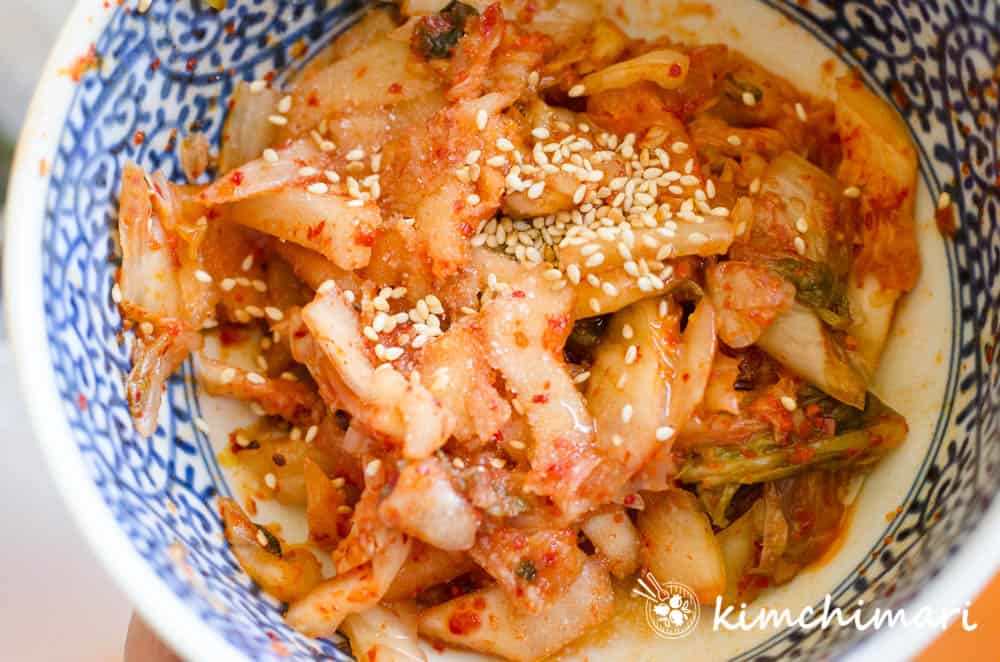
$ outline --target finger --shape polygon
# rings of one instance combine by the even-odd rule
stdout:
[[[124,662],[182,662],[180,658],[175,654],[163,643],[156,636],[137,614],[133,614],[128,630],[124,653]]]

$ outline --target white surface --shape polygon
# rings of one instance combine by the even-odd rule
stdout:
[[[10,136],[16,135],[46,56],[58,30],[73,4],[72,0],[0,0],[0,80],[4,80],[4,93],[0,101],[0,133]]]
[[[2,659],[29,662],[91,662],[120,660],[130,608],[125,598],[102,569],[77,530],[55,489],[30,428],[15,381],[13,361],[9,348],[0,340],[0,436],[5,449],[5,479],[0,482],[0,527],[3,543],[0,547],[0,586],[4,590],[0,604],[0,631],[3,635]]]

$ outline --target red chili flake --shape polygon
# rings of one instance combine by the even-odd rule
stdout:
[[[231,21],[225,25],[225,30],[228,35],[231,35],[235,33],[236,29],[234,23]]]
[[[145,133],[141,130],[137,130],[134,135],[133,141],[136,146],[139,146],[143,144],[145,140]]]
[[[309,97],[307,99],[307,105],[311,107],[317,107],[320,105],[320,101],[318,95],[314,93],[310,93]]]
[[[957,229],[956,217],[953,205],[949,204],[943,208],[939,208],[935,210],[935,221],[940,234],[946,238],[951,238],[955,236]]]
[[[458,611],[449,618],[449,628],[450,632],[456,635],[464,635],[478,629],[481,624],[481,619],[479,614],[474,611]]]
[[[325,227],[325,221],[322,221],[315,225],[314,225],[307,229],[307,237],[310,239],[314,239],[321,235]]]
[[[360,246],[370,247],[374,245],[375,239],[375,233],[370,230],[362,230],[358,229],[355,234],[355,243]]]
[[[161,65],[161,61],[158,57],[152,61],[150,67],[153,71],[157,71],[160,67]]]
[[[86,53],[75,58],[69,66],[60,72],[69,75],[73,82],[80,82],[85,74],[90,71],[99,67],[101,58],[97,55],[95,45],[91,43]]]
[[[82,393],[78,393],[77,398],[77,405],[78,409],[82,412],[87,410],[89,405],[87,397]]]
[[[547,403],[549,400],[549,396],[546,394],[537,394],[532,397],[532,402],[537,403]]]
[[[634,494],[629,494],[623,498],[623,503],[630,506],[635,504],[636,498]]]
[[[683,72],[682,68],[679,64],[675,63],[669,67],[669,73],[671,77],[679,77]]]
[[[241,171],[237,170],[230,175],[230,180],[234,186],[240,186],[244,180],[244,175]]]
[[[475,228],[470,224],[462,220],[459,227],[460,231],[465,238],[468,238],[472,236],[475,230]]]
[[[526,293],[524,291],[520,290],[514,290],[512,293],[512,297],[520,299],[526,297]]]
[[[816,451],[810,447],[799,446],[793,450],[789,457],[789,461],[793,464],[802,464],[812,459],[816,455]]]
[[[197,65],[197,59],[193,57],[188,59],[186,63],[186,70],[189,72],[193,72]]]
[[[398,94],[402,93],[403,88],[401,84],[397,82],[395,82],[390,85],[388,89],[389,93],[394,94]]]
[[[276,75],[274,71],[270,71],[264,75],[263,80],[270,84],[274,79]]]

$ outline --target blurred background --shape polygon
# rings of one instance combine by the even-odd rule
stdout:
[[[130,609],[126,598],[108,578],[82,540],[56,492],[28,426],[14,379],[13,357],[5,341],[5,332],[0,318],[0,441],[7,447],[8,470],[0,488],[0,584],[4,598],[0,604],[0,630],[2,645],[0,659],[21,662],[75,661],[90,662],[120,660]],[[4,92],[0,99],[0,206],[4,200],[13,147],[39,72],[73,0],[0,0],[0,75]],[[1000,581],[996,580],[972,608],[972,621],[981,625],[975,633],[964,633],[954,627],[918,658],[919,662],[1000,660]],[[3,278],[17,278],[16,274],[4,274]]]
[[[15,662],[119,662],[131,607],[99,566],[69,516],[47,472],[21,409],[21,397],[14,379],[13,358],[5,340],[6,334],[0,319],[0,444],[6,447],[9,469],[0,487],[0,583],[5,597],[0,604],[0,633],[3,641],[0,659]],[[13,147],[39,72],[73,0],[0,0],[0,80],[4,91],[0,98],[0,202],[4,199]],[[16,274],[4,274],[3,278],[16,278]]]

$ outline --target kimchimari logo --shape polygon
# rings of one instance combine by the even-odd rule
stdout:
[[[697,625],[700,615],[700,606],[697,597],[689,587],[677,582],[668,582],[661,584],[651,572],[647,572],[645,576],[637,580],[639,587],[633,589],[632,593],[645,599],[644,611],[647,622],[657,635],[666,639],[677,639],[685,637],[691,633]]]

